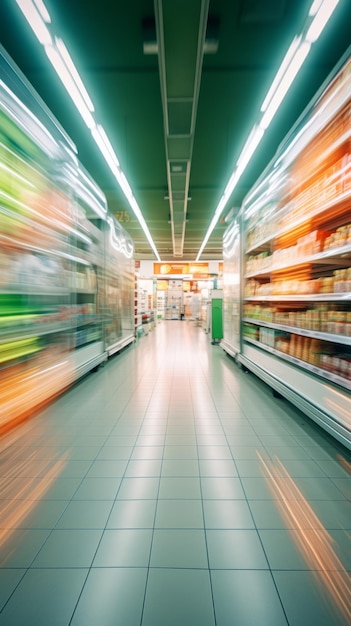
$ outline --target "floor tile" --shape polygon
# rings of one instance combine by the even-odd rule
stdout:
[[[91,466],[87,474],[87,478],[110,478],[123,477],[126,470],[128,464],[126,460],[96,460]]]
[[[107,528],[114,529],[153,528],[154,524],[156,507],[156,500],[117,500],[113,506],[107,524]]]
[[[289,460],[301,460],[305,459],[309,460],[311,458],[307,451],[300,446],[296,445],[294,446],[266,446],[266,449],[272,459],[278,459],[283,462],[288,459]]]
[[[2,542],[0,548],[0,561],[1,567],[10,568],[25,568],[29,567],[48,537],[50,532],[49,530],[33,529],[16,529],[8,532],[2,533]]]
[[[152,531],[147,529],[121,529],[115,530],[109,529],[104,532],[93,563],[93,567],[139,567],[144,568],[148,566],[149,562],[152,535]]]
[[[345,593],[346,589],[350,590],[350,577],[346,573],[331,577],[316,576],[315,572],[289,571],[278,571],[273,574],[287,617],[290,626],[309,626],[314,623],[320,626],[348,626],[351,621],[351,611],[349,599]],[[342,609],[342,599],[349,608]],[[331,595],[333,586],[335,591],[335,596]],[[336,599],[340,593],[340,604]]]
[[[125,478],[134,477],[156,477],[160,475],[161,466],[162,462],[161,459],[140,459],[138,460],[133,460],[129,461],[128,465],[125,472]]]
[[[131,446],[104,446],[100,451],[97,457],[98,460],[129,460],[133,449]]]
[[[59,529],[52,531],[45,543],[34,560],[32,566],[34,568],[86,568],[90,567],[100,540],[102,534],[102,530],[73,529]]]
[[[97,506],[97,502],[93,500],[74,500],[69,503],[62,516],[57,523],[56,528],[61,529],[104,529],[110,512],[112,507],[112,501],[107,501],[99,500]]]
[[[256,435],[254,435],[228,434],[226,438],[227,444],[231,447],[252,447],[259,448],[264,445],[260,438]]]
[[[80,484],[73,496],[73,500],[114,500],[117,494],[122,478],[85,478]]]
[[[164,453],[163,460],[196,460],[198,457],[198,453],[196,445],[166,445],[164,449]]]
[[[211,590],[209,574],[207,570],[171,569],[150,569],[146,592],[144,612],[141,626],[215,626],[214,616],[211,595]]]
[[[90,571],[74,614],[71,626],[115,626],[119,624],[126,626],[135,626],[140,624],[142,612],[147,573],[147,569],[137,568],[130,569],[124,568],[92,568]]]
[[[351,530],[351,501],[325,501],[311,501],[310,504],[315,514],[326,529],[342,529]]]
[[[208,567],[205,538],[205,534],[203,530],[190,529],[155,529],[153,539],[150,564],[150,567],[154,567],[181,568],[186,569],[190,568],[195,569]]]
[[[41,500],[26,501],[23,505],[23,501],[2,500],[0,507],[0,529],[3,528],[52,529],[56,524],[67,506],[68,501],[62,500]]]
[[[137,446],[153,446],[151,447],[159,446],[163,446],[165,443],[166,436],[164,435],[139,435],[135,442],[136,447]]]
[[[165,445],[168,446],[196,446],[196,439],[195,435],[184,435],[168,434],[170,435],[166,435],[165,441]]]
[[[47,486],[45,489],[45,479],[42,483],[42,488],[41,492],[40,499],[57,500],[67,500],[71,499],[82,482],[82,478],[56,478],[53,480],[47,480]]]
[[[23,624],[30,626],[61,626],[69,623],[88,572],[83,569],[66,569],[29,569],[0,615],[0,626],[18,626]]]
[[[257,570],[246,570],[224,571],[216,570],[211,572],[216,620],[216,626],[232,626],[236,624],[243,626],[251,626],[255,625],[266,626],[288,626],[281,603],[270,572]]]
[[[256,530],[206,530],[206,536],[208,549],[210,569],[228,569],[256,569],[268,569],[268,564],[263,551],[262,545]]]
[[[265,448],[261,446],[258,447],[254,446],[249,446],[231,445],[230,448],[232,456],[234,461],[241,460],[255,460],[258,458],[258,454],[265,459],[269,458],[269,454]]]
[[[136,436],[130,436],[112,435],[103,441],[102,445],[104,445],[110,447],[132,447],[135,445],[137,438]]]
[[[198,451],[199,455],[199,459],[208,460],[232,460],[231,450],[230,450],[229,446],[199,446]]]
[[[204,477],[206,476],[227,477],[237,477],[238,474],[235,463],[231,460],[221,459],[223,460],[200,460],[199,463],[200,471],[200,475]]]
[[[334,484],[344,496],[346,498],[351,501],[351,479],[349,478],[333,478],[332,481]]]
[[[245,495],[239,478],[235,477],[201,477],[201,483],[202,495],[203,499],[217,500],[234,499],[245,499]]]
[[[159,500],[157,506],[157,510],[155,522],[155,528],[204,528],[202,505],[200,500]]]
[[[331,478],[343,478],[351,480],[351,463],[346,459],[342,456],[343,464],[340,460],[332,459],[320,459],[316,460],[317,465],[321,468],[326,475]]]
[[[344,531],[327,531],[323,529],[290,530],[282,529],[280,530],[258,530],[268,561],[272,570],[289,570],[342,571],[350,565],[349,550],[349,534]]]
[[[9,569],[4,568],[0,570],[0,612],[3,607],[12,594],[16,588],[21,579],[25,575],[26,570],[17,568]]]
[[[239,500],[205,500],[203,504],[204,510],[205,525],[206,529],[212,528],[215,529],[236,529],[240,528],[245,529],[249,529],[254,528],[254,524],[247,501]]]
[[[117,497],[118,500],[135,499],[156,499],[157,497],[159,485],[159,478],[155,477],[150,477],[144,478],[140,477],[138,478],[124,478],[121,483]]]
[[[163,459],[164,447],[162,446],[136,446],[133,451],[131,457],[132,460],[155,459]]]
[[[164,499],[201,499],[200,484],[199,478],[195,477],[162,477],[160,483],[159,499]]]
[[[310,528],[311,522],[306,519],[303,520],[295,518],[292,516],[284,516],[285,504],[280,500],[250,500],[250,509],[256,528],[261,529],[275,529],[290,528],[305,527]]]
[[[225,446],[229,443],[225,435],[224,434],[222,435],[197,435],[197,442],[198,446]]]
[[[190,477],[199,476],[199,466],[197,460],[187,459],[181,459],[183,460],[175,459],[164,459],[162,465],[162,477]]]
[[[317,477],[296,477],[294,481],[304,497],[309,500],[342,500],[346,498],[337,487],[334,481],[329,478]]]

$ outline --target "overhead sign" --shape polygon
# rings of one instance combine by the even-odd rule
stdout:
[[[199,274],[203,275],[208,273],[209,269],[208,263],[205,262],[201,263],[154,263],[154,275],[162,275],[169,276],[174,274],[178,275],[185,274],[189,275],[192,274]]]

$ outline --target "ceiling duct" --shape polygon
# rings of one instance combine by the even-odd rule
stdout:
[[[203,59],[205,45],[208,16],[209,0],[177,0],[155,0],[155,20],[164,125],[168,191],[170,210],[173,252],[174,257],[182,257],[183,255],[192,154]]]

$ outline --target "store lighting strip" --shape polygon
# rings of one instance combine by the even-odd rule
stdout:
[[[313,44],[319,37],[340,0],[314,0],[311,5],[303,32],[294,38],[270,87],[260,109],[261,116],[259,121],[252,129],[238,159],[232,174],[220,199],[195,261],[199,261],[203,251],[209,239],[242,174],[246,168],[266,131],[301,67],[306,59]]]
[[[94,119],[94,106],[64,43],[61,39],[53,35],[50,16],[43,0],[15,0],[39,41],[43,46],[50,61],[91,133],[105,160],[121,188],[130,206],[139,222],[150,245],[158,261],[162,262],[142,213],[126,177],[121,168],[117,157],[104,129]]]

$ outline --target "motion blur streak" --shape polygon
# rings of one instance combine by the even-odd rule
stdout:
[[[0,514],[0,547],[2,551],[0,566],[3,567],[11,554],[4,549],[6,542],[17,528],[23,527],[23,521],[34,509],[62,472],[67,462],[67,453],[56,460],[42,460],[36,459],[36,450],[23,460],[23,450],[18,450],[17,455],[9,455],[8,460],[3,463],[0,482],[0,499],[2,503]],[[16,494],[15,500],[12,495]]]
[[[276,457],[275,461],[267,462],[257,453],[261,463],[269,479],[267,483],[273,494],[279,498],[275,501],[288,527],[292,528],[291,534],[306,562],[318,581],[323,584],[331,598],[342,615],[351,623],[351,599],[350,594],[351,578],[333,549],[333,539],[324,527],[280,460]]]

